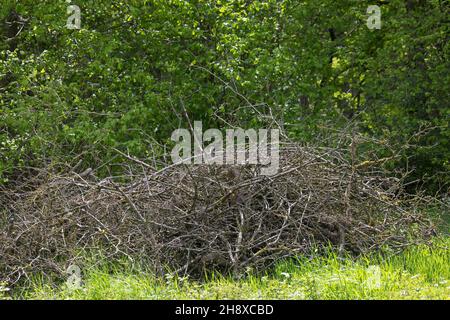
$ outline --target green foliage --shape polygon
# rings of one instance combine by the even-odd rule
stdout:
[[[119,159],[110,147],[115,147],[140,157],[149,156],[151,142],[167,143],[172,131],[180,126],[188,127],[188,120],[202,120],[205,126],[222,128],[230,124],[246,127],[265,126],[269,115],[275,117],[293,138],[308,142],[354,123],[362,134],[387,141],[394,149],[376,147],[375,153],[386,156],[401,150],[403,158],[389,165],[416,169],[412,178],[434,177],[426,184],[431,191],[449,183],[450,133],[448,127],[449,113],[448,4],[440,1],[382,1],[382,29],[370,31],[366,26],[366,3],[354,0],[294,1],[290,0],[230,1],[137,0],[127,1],[86,0],[72,1],[81,7],[81,30],[66,29],[67,3],[58,1],[7,0],[0,10],[0,170],[0,179],[5,179],[17,168],[61,161],[73,165],[82,157],[84,167],[97,167],[108,161],[110,166],[101,166],[105,173]],[[413,139],[411,135],[425,127],[435,128]]]

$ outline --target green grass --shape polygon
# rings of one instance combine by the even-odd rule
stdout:
[[[134,265],[120,263],[98,266],[84,271],[82,289],[70,289],[63,283],[39,276],[35,276],[27,287],[13,294],[13,298],[20,299],[441,299],[450,300],[450,238],[436,239],[431,247],[423,245],[409,248],[400,255],[374,254],[356,259],[341,258],[331,251],[324,255],[309,259],[304,257],[294,260],[281,262],[266,276],[248,274],[240,279],[213,275],[201,282],[169,275],[160,279]]]

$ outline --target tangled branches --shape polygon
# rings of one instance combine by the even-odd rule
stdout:
[[[342,154],[336,150],[303,148],[296,145],[286,145],[281,150],[280,172],[273,176],[260,176],[258,166],[169,166],[159,172],[149,167],[135,171],[128,181],[115,178],[98,179],[93,174],[79,175],[72,172],[58,175],[44,170],[26,183],[0,192],[0,281],[13,282],[29,272],[54,270],[61,272],[79,251],[101,248],[109,257],[125,256],[147,260],[159,271],[168,266],[175,271],[196,274],[205,268],[226,271],[240,271],[250,267],[261,270],[280,258],[308,253],[314,245],[331,244],[341,249],[359,253],[385,245],[400,248],[427,235],[431,230],[427,221],[411,208],[401,205],[401,180],[363,172],[347,162]]]

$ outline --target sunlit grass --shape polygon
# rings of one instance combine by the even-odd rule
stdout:
[[[63,282],[51,281],[46,278],[35,276],[29,287],[15,294],[13,298],[38,299],[446,299],[450,298],[450,268],[449,238],[439,239],[430,247],[424,245],[412,247],[398,255],[374,254],[356,259],[340,257],[332,251],[313,258],[303,257],[279,263],[268,275],[252,275],[251,271],[239,279],[210,274],[206,280],[201,282],[168,274],[164,277],[155,277],[149,272],[127,263],[107,264],[89,269],[84,271],[82,289],[69,289]]]

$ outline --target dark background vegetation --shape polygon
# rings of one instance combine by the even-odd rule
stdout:
[[[188,126],[188,120],[202,120],[205,127],[263,127],[274,120],[282,126],[291,138],[302,143],[332,146],[338,143],[335,133],[346,129],[365,138],[358,151],[369,158],[384,159],[380,164],[386,168],[411,171],[409,189],[423,188],[430,193],[447,193],[449,178],[449,60],[449,1],[395,0],[386,1],[334,0],[194,1],[171,0],[137,1],[76,0],[73,4],[80,6],[82,15],[82,30],[67,30],[66,25],[68,4],[64,1],[1,0],[0,11],[0,183],[12,182],[20,170],[65,162],[82,170],[92,166],[100,176],[115,170],[114,164],[122,161],[113,147],[141,158],[149,156],[157,142],[162,145],[168,143],[172,130]],[[366,25],[368,5],[379,4],[382,12],[381,30],[369,30]]]

